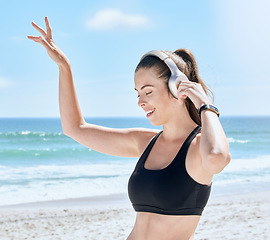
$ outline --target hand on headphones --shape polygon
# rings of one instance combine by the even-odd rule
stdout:
[[[193,103],[197,109],[204,104],[211,104],[211,102],[207,95],[206,94],[200,83],[193,82],[188,80],[181,80],[180,84],[178,86],[177,94],[179,102],[182,104],[183,104],[185,99],[188,97]]]

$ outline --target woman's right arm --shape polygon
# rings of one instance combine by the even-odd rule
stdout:
[[[45,20],[47,32],[34,23],[31,24],[43,35],[38,37],[32,36],[28,36],[28,38],[43,45],[51,58],[59,66],[59,102],[61,121],[63,133],[80,143],[96,151],[107,154],[126,157],[138,157],[147,140],[156,134],[155,130],[137,128],[123,129],[117,129],[104,127],[92,124],[86,123],[82,115],[74,86],[72,72],[69,60],[53,41],[51,28],[47,16]]]

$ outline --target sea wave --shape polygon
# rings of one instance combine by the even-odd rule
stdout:
[[[223,171],[224,172],[232,172],[239,171],[237,172],[244,171],[258,171],[264,169],[270,168],[270,155],[262,155],[250,159],[250,158],[247,159],[243,158],[239,159],[235,158],[232,158],[231,162],[229,163]]]
[[[109,194],[122,193],[126,192],[128,178],[134,167],[135,162],[119,162],[121,161],[108,164],[68,165],[59,166],[55,165],[30,167],[16,167],[0,166],[0,168],[3,174],[0,175],[0,196],[5,196],[4,198],[0,198],[0,205],[24,203],[29,202],[54,200],[68,198],[72,198],[96,196]]]
[[[49,132],[39,131],[35,132],[29,131],[22,131],[16,132],[13,131],[9,132],[0,132],[0,136],[9,137],[10,135],[10,137],[27,136],[35,136],[35,137],[37,136],[42,137],[47,136],[51,136],[55,137],[56,136],[60,136],[65,135],[61,132]]]
[[[29,185],[22,185],[18,187],[18,185],[7,185],[0,187],[0,205],[5,205],[25,203],[34,202],[56,200],[71,198],[89,197],[94,196],[99,196],[126,192],[127,184],[126,177],[119,176],[108,179],[101,178],[89,179],[76,179],[72,181],[39,181],[33,182]]]
[[[249,142],[252,140],[248,140],[242,139],[244,140],[239,139],[235,139],[231,137],[229,137],[228,139],[227,137],[228,143],[243,143],[244,144]]]

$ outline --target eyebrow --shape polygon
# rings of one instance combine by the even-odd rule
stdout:
[[[142,85],[141,90],[142,90],[146,87],[155,87],[152,85],[147,84],[143,86]],[[134,89],[137,91],[138,91],[135,87]]]

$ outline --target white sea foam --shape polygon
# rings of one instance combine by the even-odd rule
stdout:
[[[5,197],[1,198],[0,205],[4,205],[24,203],[31,202],[43,201],[64,199],[69,198],[74,198],[96,196],[118,193],[126,192],[127,184],[127,177],[116,177],[106,181],[102,178],[97,178],[93,180],[85,179],[79,179],[71,181],[46,181],[42,182],[38,181],[32,183],[28,185],[18,187],[16,186],[6,186],[0,188],[0,195]]]
[[[27,136],[29,135],[42,137],[47,136],[60,136],[64,134],[61,132],[51,132],[35,131],[24,131],[16,132],[10,131],[12,132],[0,132],[0,135],[9,136],[21,136],[19,135]]]
[[[77,165],[72,165],[60,166],[54,165],[30,167],[12,167],[2,166],[3,173],[0,177],[0,182],[5,183],[0,186],[0,205],[14,204],[39,201],[55,200],[59,199],[83,197],[97,196],[102,195],[118,193],[123,193],[127,191],[127,184],[128,178],[134,167],[134,162],[128,161],[126,162],[120,162],[112,164],[99,164]]]
[[[227,137],[228,143],[243,143],[244,144],[250,142],[250,140],[235,139],[230,137],[228,139]]]
[[[4,173],[0,175],[0,180],[8,179],[12,178],[16,176],[20,179],[47,178],[55,176],[59,178],[67,177],[71,177],[90,176],[88,177],[102,176],[104,177],[112,175],[125,175],[129,173],[134,165],[134,163],[130,161],[125,163],[121,162],[110,164],[101,163],[91,164],[67,165],[52,165],[30,166],[26,166],[13,167],[3,166],[5,169]]]
[[[224,172],[246,171],[254,171],[262,169],[270,168],[270,155],[264,155],[251,159],[232,159],[230,163],[229,163],[223,171]]]
[[[22,131],[21,134],[24,135],[28,135],[32,132],[28,131]]]
[[[216,186],[224,186],[229,185],[240,184],[261,183],[270,182],[270,155],[266,155],[251,159],[232,159],[231,161],[225,168],[221,173],[214,176],[214,181]]]

